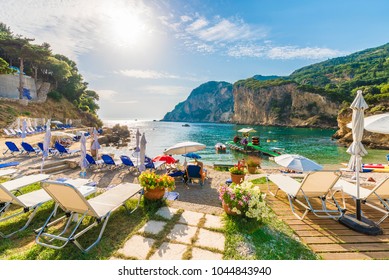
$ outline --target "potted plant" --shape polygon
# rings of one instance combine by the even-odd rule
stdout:
[[[226,213],[230,215],[240,215],[245,216],[249,218],[254,218],[261,222],[262,217],[266,216],[269,210],[266,206],[265,199],[265,194],[261,192],[259,188],[254,186],[251,182],[246,181],[240,184],[222,185],[218,188],[219,198],[222,202],[223,207]]]
[[[260,167],[261,159],[258,157],[249,157],[246,162],[247,168],[249,173],[251,174],[255,174],[258,167]]]
[[[245,168],[244,164],[240,161],[235,165],[229,169],[229,170],[231,177],[232,182],[236,184],[240,184],[243,180],[244,182],[245,174]]]
[[[147,170],[143,171],[139,177],[139,182],[141,186],[142,186],[144,190],[144,194],[145,198],[152,200],[157,200],[163,197],[165,193],[165,189],[168,189],[170,191],[175,189],[175,183],[174,179],[166,174],[158,175],[154,172]]]

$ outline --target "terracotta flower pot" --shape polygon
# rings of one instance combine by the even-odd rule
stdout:
[[[150,200],[157,200],[162,199],[165,193],[165,189],[149,189],[145,188],[144,193],[144,197]]]
[[[236,174],[232,174],[231,172],[230,176],[231,174],[231,179],[233,183],[238,184],[242,183],[244,181],[245,175],[245,174],[240,175]]]
[[[223,200],[222,203],[223,208],[226,213],[226,214],[231,215],[235,215],[233,216],[239,215],[234,211],[233,211],[229,208],[227,204],[223,203],[225,202]]]
[[[249,173],[251,174],[255,174],[256,172],[257,167],[255,166],[248,166],[247,168]]]

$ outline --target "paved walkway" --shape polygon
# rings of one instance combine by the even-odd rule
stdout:
[[[202,260],[221,260],[223,256],[225,239],[223,232],[222,234],[223,223],[220,216],[206,214],[168,207],[162,207],[156,213],[161,219],[148,221],[136,234],[131,237],[117,253],[115,259],[138,259],[143,260],[147,259],[154,260],[179,260],[183,259]]]

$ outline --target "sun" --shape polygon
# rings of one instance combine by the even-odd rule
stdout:
[[[148,34],[148,27],[141,12],[133,7],[123,6],[115,6],[111,5],[106,7],[105,16],[105,21],[106,27],[110,33],[111,43],[119,47],[140,47],[144,42]]]

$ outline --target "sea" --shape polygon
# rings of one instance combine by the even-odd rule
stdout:
[[[239,160],[247,156],[241,153],[227,149],[225,154],[216,153],[215,146],[218,142],[224,143],[233,139],[239,129],[249,127],[253,128],[257,131],[249,136],[259,136],[261,145],[268,148],[277,148],[282,149],[282,153],[297,154],[304,156],[324,166],[325,169],[336,169],[344,166],[342,164],[347,163],[351,156],[346,152],[347,148],[338,144],[337,141],[330,137],[337,131],[332,129],[304,128],[277,127],[271,126],[254,126],[230,124],[210,123],[188,123],[190,126],[182,126],[187,123],[179,122],[167,122],[148,120],[105,120],[104,125],[110,127],[116,124],[125,125],[132,131],[139,129],[140,133],[145,133],[146,141],[146,155],[152,158],[163,153],[164,150],[179,142],[190,141],[198,142],[206,145],[206,149],[197,152],[201,157],[201,161],[208,165],[219,164],[235,164]],[[389,150],[385,150],[367,149],[368,153],[363,159],[363,163],[387,163],[386,156],[389,152]],[[131,155],[136,141],[132,138],[132,142],[127,147],[123,147],[118,149],[114,147],[103,147],[101,153],[109,153],[114,154],[117,159],[121,155]],[[261,166],[270,168],[279,166],[273,161],[266,158],[262,160]],[[184,160],[183,156],[173,156],[183,162]]]

